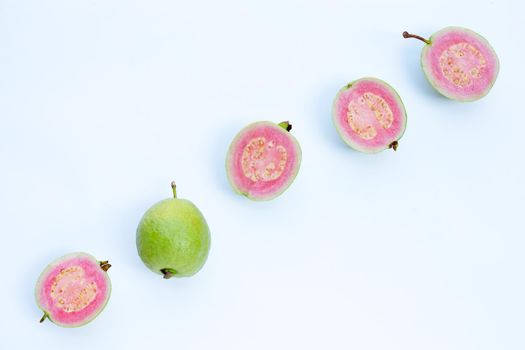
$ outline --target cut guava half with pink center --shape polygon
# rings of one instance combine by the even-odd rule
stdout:
[[[253,200],[270,200],[284,192],[291,184],[297,175],[301,161],[301,151],[298,141],[290,134],[291,124],[284,122],[277,124],[267,121],[261,121],[249,125],[240,131],[233,140],[229,148],[226,161],[226,168],[229,181],[235,191]]]
[[[109,299],[111,290],[111,284],[107,272],[111,265],[106,261],[99,261],[89,254],[83,253],[71,253],[56,260],[46,267],[39,277],[35,290],[37,304],[44,313],[40,323],[47,319],[58,325],[65,327],[76,327],[81,326],[91,321],[103,310]]]
[[[448,98],[459,101],[472,101],[482,98],[490,91],[496,80],[499,70],[499,60],[494,50],[485,38],[473,31],[462,27],[447,27],[435,33],[428,39],[407,32],[403,32],[403,37],[419,39],[426,44],[421,52],[421,66],[429,83],[440,93]]]
[[[397,150],[399,140],[402,136],[406,127],[406,112],[400,97],[390,85],[383,81],[376,78],[361,78],[348,84],[337,93],[333,104],[332,117],[334,124],[341,138],[351,147],[356,150],[367,153],[376,153],[389,148]]]

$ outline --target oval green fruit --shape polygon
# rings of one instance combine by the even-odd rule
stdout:
[[[173,277],[183,277],[192,276],[200,270],[206,261],[210,246],[210,232],[206,220],[198,208],[190,200],[176,198],[176,185],[172,183],[174,198],[166,199],[154,204],[143,216],[137,229],[136,240],[138,254],[146,266],[154,272],[162,275],[167,279]]]

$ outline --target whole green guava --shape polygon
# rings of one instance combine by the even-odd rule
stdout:
[[[190,200],[176,198],[176,185],[172,183],[174,198],[166,199],[155,204],[144,214],[137,228],[136,241],[139,256],[147,267],[154,272],[162,275],[167,279],[173,277],[183,277],[192,276],[200,270],[206,261],[210,246],[210,232],[206,220],[198,208]]]

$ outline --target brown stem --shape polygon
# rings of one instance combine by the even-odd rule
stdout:
[[[390,149],[394,149],[392,150],[397,151],[398,145],[398,141],[393,141],[389,146],[388,148]]]
[[[407,33],[409,32],[405,31],[403,33],[403,37],[406,38],[414,38],[422,41],[426,43],[427,44],[431,44],[430,40],[424,38],[418,35]]]
[[[48,317],[47,313],[44,313],[42,317],[39,322],[39,323],[43,323]]]

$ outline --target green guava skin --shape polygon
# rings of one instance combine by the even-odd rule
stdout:
[[[172,277],[183,277],[192,276],[200,270],[206,261],[210,246],[210,233],[209,228],[204,217],[197,207],[189,200],[173,198],[163,200],[153,205],[143,216],[137,229],[136,242],[139,255],[146,266],[154,272],[163,275],[167,278]],[[173,275],[167,276],[163,271],[168,270]]]

